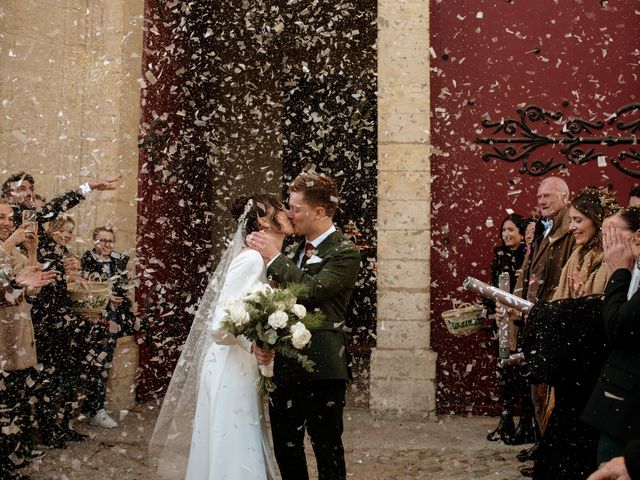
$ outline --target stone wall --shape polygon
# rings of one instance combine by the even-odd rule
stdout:
[[[371,363],[370,407],[374,414],[428,417],[435,411],[435,353],[430,350],[429,273],[430,242],[429,89],[429,0],[378,0],[378,74],[379,96],[378,119],[378,281],[377,347],[372,354]]]
[[[123,251],[135,248],[138,157],[137,144],[140,112],[139,88],[144,0],[4,0],[0,8],[0,177],[23,169],[33,174],[36,182],[36,191],[48,198],[94,178],[103,178],[115,174],[123,174],[123,180],[116,192],[92,192],[83,203],[71,212],[78,225],[76,240],[71,249],[79,253],[90,247],[90,233],[95,226],[107,224],[118,228],[117,250]]]

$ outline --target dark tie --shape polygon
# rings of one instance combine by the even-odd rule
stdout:
[[[304,254],[301,260],[300,268],[302,268],[306,263],[312,255],[311,253],[314,249],[313,243],[307,242],[305,246]]]

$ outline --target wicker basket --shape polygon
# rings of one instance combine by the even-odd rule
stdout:
[[[73,312],[83,315],[100,316],[106,310],[112,290],[112,286],[111,281],[101,281],[98,276],[92,276],[87,280],[82,280],[70,283],[66,286],[71,300]]]
[[[442,317],[450,333],[455,336],[464,336],[479,332],[482,328],[484,324],[483,307],[479,305],[467,305],[442,312]]]

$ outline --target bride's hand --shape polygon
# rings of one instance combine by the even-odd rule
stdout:
[[[265,365],[270,363],[274,360],[275,354],[275,350],[266,350],[262,349],[257,345],[255,340],[252,345],[252,350],[259,364]]]

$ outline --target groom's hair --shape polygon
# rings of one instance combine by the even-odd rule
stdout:
[[[325,174],[312,172],[306,172],[297,176],[289,186],[289,193],[298,192],[303,194],[306,202],[313,206],[320,206],[324,208],[325,212],[328,217],[333,217],[339,203],[339,194],[337,186],[334,180]]]

